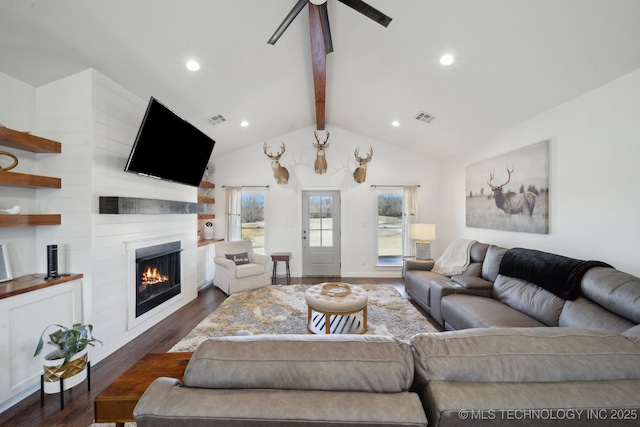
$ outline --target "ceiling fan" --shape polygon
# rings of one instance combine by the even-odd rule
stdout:
[[[327,54],[333,51],[331,35],[329,25],[327,10],[327,0],[299,0],[286,17],[269,40],[268,43],[274,45],[307,3],[312,3],[319,6],[319,16],[325,43],[325,50]],[[350,7],[387,28],[392,19],[376,9],[361,0],[337,0]]]
[[[307,3],[309,3],[309,14],[311,45],[312,63],[314,82],[316,121],[317,130],[325,130],[325,99],[326,77],[326,55],[332,52],[333,48],[328,18],[326,0],[299,0],[269,40],[268,44],[274,45]],[[337,0],[350,7],[385,27],[391,22],[391,18],[361,0]]]

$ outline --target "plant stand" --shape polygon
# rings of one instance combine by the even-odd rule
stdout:
[[[88,349],[86,348],[74,356],[66,365],[62,366],[63,359],[51,360],[45,360],[45,367],[44,372],[41,376],[41,384],[40,399],[41,407],[44,407],[44,394],[60,393],[60,410],[64,409],[64,391],[69,389],[79,384],[86,378],[87,382],[88,391],[91,391],[90,370],[90,363],[88,360]]]

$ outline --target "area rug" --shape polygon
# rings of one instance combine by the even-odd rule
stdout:
[[[304,292],[310,285],[275,285],[231,295],[221,305],[202,321],[184,338],[168,351],[194,351],[200,343],[210,337],[228,336],[240,331],[248,331],[255,335],[260,334],[304,334],[309,333],[307,329],[307,307],[304,297]],[[367,334],[388,335],[407,341],[416,333],[437,331],[422,314],[392,286],[386,285],[365,284],[360,286],[368,292],[368,327]]]
[[[210,337],[232,335],[239,331],[248,331],[254,334],[299,334],[309,333],[307,329],[307,307],[304,297],[304,292],[310,285],[275,285],[231,295],[220,306],[204,319],[184,338],[168,351],[194,351],[200,343]],[[389,335],[407,341],[416,333],[437,331],[423,315],[391,285],[358,285],[368,292],[368,334]],[[115,427],[114,423],[96,424],[89,427]],[[135,427],[136,423],[126,423],[126,427]]]
[[[89,426],[90,427],[116,427],[116,423],[94,423]],[[125,427],[136,427],[137,424],[134,422],[126,422],[125,425]]]

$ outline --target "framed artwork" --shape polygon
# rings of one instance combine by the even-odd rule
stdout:
[[[6,244],[0,244],[0,282],[11,280],[13,279],[11,272],[9,260],[8,250]]]
[[[549,140],[545,140],[466,167],[466,226],[471,227],[543,234],[549,234]]]

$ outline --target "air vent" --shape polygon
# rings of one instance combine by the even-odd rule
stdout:
[[[213,126],[226,122],[226,119],[221,115],[217,115],[206,119],[207,123]]]
[[[416,115],[415,119],[423,122],[428,123],[432,122],[435,118],[434,116],[428,113],[424,112],[420,112]]]

